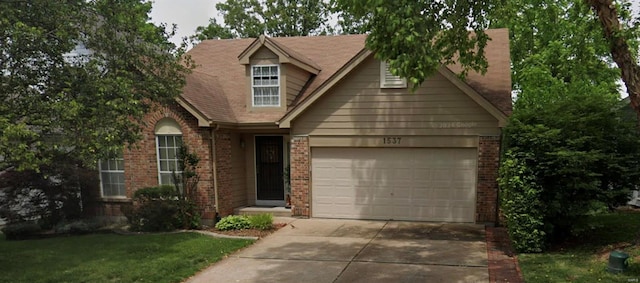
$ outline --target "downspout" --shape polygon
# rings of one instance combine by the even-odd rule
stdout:
[[[215,132],[219,129],[219,125],[216,123],[215,127],[211,127],[211,149],[212,167],[213,179],[214,197],[215,215],[214,219],[216,223],[220,220],[219,205],[217,174],[217,164],[216,147],[216,143]]]

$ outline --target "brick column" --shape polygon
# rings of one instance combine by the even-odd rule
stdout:
[[[477,198],[476,203],[476,222],[495,222],[498,200],[498,185],[497,181],[498,175],[500,147],[501,140],[499,136],[479,136],[478,157]]]
[[[218,187],[218,198],[219,212],[222,217],[233,214],[233,204],[232,200],[233,196],[232,175],[231,140],[231,136],[228,131],[223,130],[219,130],[215,132],[216,156],[216,160],[217,180],[216,180]]]
[[[291,145],[291,162],[290,166],[291,188],[291,195],[292,215],[310,217],[310,200],[309,196],[310,192],[310,155],[309,140],[307,136],[296,136],[292,138]]]

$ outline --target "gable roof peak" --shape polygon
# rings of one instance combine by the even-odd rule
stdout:
[[[305,56],[281,43],[280,43],[265,35],[261,35],[257,38],[242,51],[238,57],[241,64],[245,65],[250,64],[250,57],[261,48],[264,47],[268,49],[277,55],[280,63],[290,63],[310,73],[317,75],[322,69],[313,61]]]

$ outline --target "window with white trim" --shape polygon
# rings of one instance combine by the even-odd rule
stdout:
[[[280,93],[279,70],[279,65],[255,65],[251,67],[252,87],[252,96],[253,106],[263,107],[266,106],[280,106]]]
[[[179,163],[179,153],[182,142],[182,137],[178,135],[158,135],[157,140],[159,180],[159,185],[173,185],[173,174],[181,174],[182,172]]]
[[[114,197],[119,198],[126,197],[126,193],[124,181],[124,160],[122,156],[122,151],[118,155],[113,158],[103,160],[99,160],[98,165],[99,166],[101,190],[102,197]]]
[[[380,69],[380,88],[407,88],[407,80],[398,76],[393,75],[389,69],[387,62],[381,60]]]

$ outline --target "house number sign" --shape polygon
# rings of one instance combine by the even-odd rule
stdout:
[[[388,144],[397,145],[401,144],[402,137],[383,137],[383,144]]]

